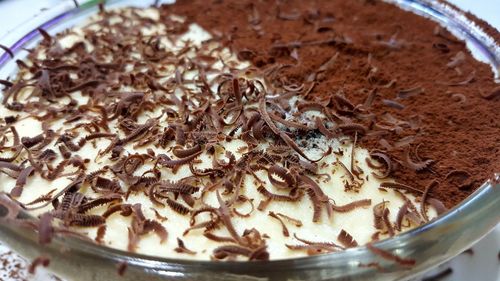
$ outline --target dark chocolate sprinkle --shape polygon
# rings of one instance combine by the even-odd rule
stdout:
[[[452,268],[447,268],[439,272],[434,275],[426,277],[423,278],[422,281],[439,281],[444,279],[451,275],[453,272]]]

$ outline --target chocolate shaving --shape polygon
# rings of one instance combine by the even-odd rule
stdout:
[[[50,243],[54,234],[54,229],[52,225],[53,218],[52,214],[48,213],[45,213],[41,215],[41,216],[38,223],[39,242],[42,246],[43,245]]]
[[[163,154],[159,155],[160,159],[158,162],[161,165],[170,168],[175,168],[181,165],[184,165],[190,163],[202,153],[203,152],[199,151],[187,157],[174,160],[170,159],[168,156]]]
[[[373,176],[379,179],[383,179],[388,177],[390,174],[392,170],[392,163],[388,155],[384,153],[380,152],[371,152],[370,155],[373,158],[375,158],[383,161],[386,168],[382,174],[374,173],[372,173]],[[367,157],[367,162],[370,167],[373,168],[378,168],[380,167],[375,167],[370,161]]]
[[[400,90],[397,95],[398,98],[401,99],[405,99],[422,93],[426,90],[419,86],[417,86],[412,88]]]
[[[291,13],[287,13],[282,10],[280,6],[278,6],[277,9],[277,18],[282,20],[286,20],[293,21],[297,20],[301,18],[301,14],[299,11],[295,11]]]
[[[371,199],[364,199],[360,200],[354,201],[345,205],[339,206],[332,204],[330,204],[331,208],[335,211],[340,212],[348,212],[360,207],[367,207],[371,205]]]
[[[154,208],[150,208],[154,213],[155,214],[155,218],[161,222],[164,222],[168,220],[168,218],[164,216],[162,216],[159,212],[159,211]]]
[[[432,182],[428,184],[423,193],[420,201],[421,205],[420,208],[422,216],[428,223],[429,219],[429,218],[427,214],[427,198],[429,193],[433,188],[437,188],[438,185],[439,187],[439,183],[437,180],[433,180]]]
[[[354,140],[351,149],[350,169],[351,173],[355,175],[359,178],[359,174],[356,169],[355,162],[355,148],[357,143],[358,137],[357,133],[355,133]]]
[[[285,142],[288,145],[294,150],[301,156],[311,162],[317,162],[321,160],[322,158],[315,160],[311,160],[297,144],[285,133],[283,132],[282,131],[279,135]]]
[[[160,192],[170,192],[189,195],[192,194],[196,193],[199,189],[200,188],[189,184],[185,184],[177,182],[163,181],[159,182],[154,185],[159,189]]]
[[[438,216],[442,214],[448,210],[442,202],[437,199],[433,198],[429,198],[425,201],[428,203],[436,210]]]
[[[0,218],[0,220],[5,219],[12,220],[16,219],[21,209],[21,206],[16,202],[11,199],[6,193],[0,192],[0,206],[1,206],[7,210],[7,214],[3,214]],[[4,212],[2,209],[2,213]]]
[[[337,164],[345,171],[351,182],[352,183],[356,182],[355,181],[354,175],[353,174],[350,169],[348,169],[344,163],[342,161],[338,160],[334,163]]]
[[[459,170],[453,170],[451,171],[445,175],[444,180],[450,183],[451,184],[455,185],[460,189],[466,188],[468,184],[468,179],[472,176],[467,171]]]
[[[474,255],[474,250],[471,248],[470,248],[466,250],[461,253],[462,254],[466,254],[472,256]]]
[[[413,136],[408,136],[401,139],[394,143],[394,148],[400,148],[408,146],[415,141],[415,137]]]
[[[313,216],[312,221],[314,222],[318,222],[321,216],[322,205],[320,201],[314,192],[313,189],[308,189],[307,192],[308,195],[311,200],[313,207]]]
[[[444,82],[438,81],[437,84],[448,86],[461,86],[466,85],[474,81],[475,79],[476,72],[474,69],[468,76],[465,80],[457,82]]]
[[[309,129],[310,128],[305,125],[295,122],[287,120],[284,119],[274,114],[270,113],[268,113],[271,119],[276,122],[280,123],[290,128],[295,128],[297,129],[306,131],[309,130]]]
[[[124,276],[126,271],[128,267],[128,266],[127,262],[123,261],[117,264],[117,274],[120,276]]]
[[[43,194],[38,197],[30,202],[23,205],[27,206],[34,205],[38,203],[52,201],[52,194],[58,189],[52,189],[52,190],[47,193],[48,194]]]
[[[28,272],[31,274],[35,274],[36,270],[39,266],[48,267],[50,264],[50,259],[47,257],[43,256],[39,256],[32,261],[28,268]]]
[[[395,224],[395,229],[399,231],[401,231],[402,227],[402,223],[404,218],[408,212],[409,204],[408,202],[405,202],[402,207],[398,210],[397,216]]]
[[[261,115],[262,118],[269,127],[273,133],[279,136],[281,133],[280,131],[273,122],[270,117],[267,111],[266,101],[263,97],[259,99],[259,111]]]
[[[22,195],[24,184],[25,186],[28,177],[34,172],[35,168],[31,166],[28,166],[28,167],[24,169],[20,172],[16,181],[16,185],[15,186],[11,191],[10,195],[14,197],[18,197]]]
[[[309,256],[332,252],[337,251],[337,248],[324,245],[295,245],[285,244],[286,247],[291,250],[306,250],[306,251]]]
[[[253,205],[253,200],[243,195],[239,195],[236,200],[236,202],[241,202],[239,203],[245,202],[249,202],[251,207],[251,209],[247,214],[241,213],[235,208],[232,209],[235,214],[241,217],[250,217],[250,216],[253,212],[255,208],[254,203]],[[235,194],[237,194],[236,192]]]
[[[399,189],[416,192],[417,193],[423,193],[423,191],[415,188],[411,186],[405,184],[393,182],[384,182],[380,184],[380,187],[385,188],[395,189]]]
[[[109,207],[102,215],[104,218],[108,218],[109,217],[113,214],[119,211],[122,216],[130,216],[132,213],[132,205],[128,204],[117,204]]]
[[[294,233],[294,238],[303,243],[312,246],[321,247],[325,250],[332,251],[343,250],[344,248],[332,242],[315,242],[304,239],[298,237],[296,233]]]
[[[460,51],[456,53],[456,55],[452,57],[450,61],[447,65],[448,68],[454,68],[463,64],[466,59],[464,52]]]
[[[258,192],[271,200],[276,201],[287,202],[291,202],[299,200],[301,196],[300,193],[296,193],[295,196],[280,195],[269,192],[265,187],[261,185],[257,189]]]
[[[52,40],[52,38],[44,29],[40,28],[37,29],[42,36],[44,41],[49,44],[51,44]]]
[[[396,101],[387,99],[382,99],[382,103],[387,106],[398,110],[402,110],[405,109],[405,106],[402,104]]]
[[[318,129],[323,135],[329,139],[331,139],[335,137],[336,135],[337,134],[333,131],[326,128],[324,122],[320,117],[316,117],[315,122],[315,124]]]
[[[240,244],[245,245],[247,244],[238,234],[232,223],[230,213],[228,208],[226,204],[222,199],[219,192],[217,191],[216,193],[218,202],[220,206],[218,210],[218,214],[221,220],[226,227],[228,231],[231,235],[233,239],[234,239]]]
[[[106,225],[102,225],[98,228],[97,233],[95,239],[96,243],[101,244],[103,243],[103,240],[106,233],[107,228]]]
[[[284,219],[293,224],[297,227],[301,227],[303,225],[301,221],[297,219],[291,217],[283,214],[281,213],[274,213],[278,216]]]
[[[392,224],[389,220],[389,210],[386,206],[387,201],[383,201],[373,207],[374,220],[374,224],[375,228],[379,230],[383,230],[385,229],[391,237],[395,235],[394,230]]]
[[[282,227],[282,232],[285,237],[289,237],[289,233],[288,229],[284,223],[279,216],[275,214],[276,213],[270,211],[268,214],[270,217],[274,218],[279,221]]]
[[[381,249],[374,246],[370,243],[369,242],[366,246],[372,253],[381,257],[386,260],[395,262],[400,265],[407,267],[410,267],[415,265],[416,261],[412,259],[408,259],[400,257],[388,251],[384,250]]]
[[[438,281],[442,280],[447,277],[450,276],[453,272],[452,268],[447,268],[431,276],[426,277],[422,278],[422,281]]]
[[[421,171],[428,168],[433,162],[434,164],[434,160],[429,159],[424,161],[414,162],[411,158],[410,153],[410,149],[406,150],[404,160],[407,166],[411,169],[415,171]]]
[[[78,212],[80,213],[84,213],[94,208],[107,204],[117,202],[121,202],[122,198],[121,199],[121,195],[116,194],[112,195],[107,195],[93,200],[85,203],[78,206]]]
[[[1,44],[0,45],[0,49],[2,49],[12,58],[14,58],[14,54],[11,49]]]
[[[358,245],[358,244],[354,238],[348,233],[343,229],[342,229],[337,237],[338,240],[344,247],[349,248],[357,247]]]
[[[167,204],[171,209],[179,214],[184,215],[188,214],[191,210],[187,207],[169,198],[167,198],[166,201]]]
[[[271,166],[268,171],[268,178],[271,183],[276,186],[284,188],[291,188],[295,187],[296,183],[296,181],[294,177],[285,169],[275,164],[275,165]],[[277,180],[273,177],[272,176],[273,174],[284,180],[285,181],[281,181]]]
[[[452,100],[458,103],[462,103],[466,102],[467,98],[463,94],[455,93],[456,94],[452,94],[451,97]]]
[[[185,246],[184,241],[179,238],[177,238],[177,244],[178,246],[173,250],[178,253],[183,253],[193,255],[197,254],[196,253],[195,251],[190,250]]]
[[[497,87],[492,90],[492,91],[487,94],[482,94],[481,92],[481,97],[485,99],[490,100],[494,99],[498,97],[500,97],[500,86]]]
[[[19,172],[23,170],[23,168],[18,165],[5,161],[0,161],[0,168],[5,168],[14,171]]]
[[[222,260],[227,258],[230,257],[237,256],[241,256],[250,257],[251,253],[253,252],[249,249],[244,247],[233,245],[229,245],[225,246],[222,246],[218,247],[213,250],[213,257],[218,260]]]
[[[365,267],[370,268],[374,268],[379,272],[386,272],[386,270],[377,262],[370,262],[372,263],[362,264],[364,263],[359,263],[358,267],[364,268]]]
[[[367,127],[361,124],[355,123],[349,123],[345,124],[342,124],[338,126],[338,129],[344,133],[345,134],[350,134],[352,135],[356,133],[360,135],[360,136],[365,135],[368,130]]]
[[[94,227],[102,225],[105,223],[105,218],[99,215],[91,215],[75,214],[71,216],[70,216],[68,224],[69,226],[90,227]]]
[[[4,89],[12,87],[14,84],[11,82],[6,80],[0,79],[0,84],[5,86],[5,88]],[[12,117],[6,117],[4,118],[6,122],[6,123],[11,124],[9,123],[13,123],[17,120],[14,119],[16,118],[11,116]]]
[[[258,248],[254,250],[251,254],[249,258],[250,261],[260,261],[258,260],[264,261],[268,261],[270,256],[269,252],[267,250],[267,246],[265,245],[263,245]]]
[[[216,242],[223,242],[234,243],[238,243],[233,238],[229,237],[224,237],[218,236],[214,234],[209,232],[202,233],[206,238]]]
[[[438,25],[436,25],[434,29],[434,35],[435,35],[448,41],[448,42],[455,43],[461,43],[461,41],[451,35],[449,31],[448,31],[444,28]]]
[[[106,12],[105,9],[105,1],[102,1],[98,3],[99,13],[101,13],[102,14]]]
[[[185,149],[174,148],[172,152],[176,157],[181,158],[191,157],[195,154],[200,152],[201,150],[201,146],[199,145],[195,145],[195,146]]]

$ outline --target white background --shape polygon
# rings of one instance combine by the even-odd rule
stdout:
[[[468,281],[472,280],[479,281],[500,281],[500,261],[497,257],[500,250],[500,224],[492,233],[473,247],[475,252],[473,256],[465,255],[461,255],[454,259],[450,264],[454,270],[452,275],[442,281]],[[0,0],[0,39],[7,33],[28,20],[43,9],[64,1],[69,2],[73,0]],[[450,0],[450,2],[465,10],[469,11],[488,22],[493,26],[500,30],[500,0]],[[28,278],[31,280],[51,280],[38,273],[38,276]],[[2,280],[2,270],[5,271],[0,263],[0,281],[18,281],[16,280]],[[0,254],[7,249],[0,245]],[[153,3],[153,0],[144,0]]]

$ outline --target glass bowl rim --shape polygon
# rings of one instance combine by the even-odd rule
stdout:
[[[130,252],[96,244],[88,240],[65,236],[61,237],[57,236],[53,239],[71,248],[75,248],[94,256],[102,257],[114,260],[126,260],[133,264],[149,267],[156,265],[171,267],[207,267],[223,270],[243,265],[253,267],[268,268],[288,266],[292,264],[299,265],[313,265],[321,261],[327,261],[334,258],[341,260],[360,254],[373,253],[364,245],[342,251],[314,256],[308,256],[296,258],[265,261],[242,262],[238,261],[217,262],[211,261],[160,257]],[[481,45],[490,64],[498,75],[500,68],[500,48],[492,38],[479,28],[474,26],[467,26],[462,16],[462,11],[433,0],[385,0],[401,7],[433,17],[434,21],[448,24],[460,30],[467,39],[475,40]],[[390,250],[397,249],[400,243],[417,237],[422,233],[442,228],[446,225],[449,220],[457,219],[463,209],[467,209],[478,201],[492,194],[497,194],[497,199],[500,195],[500,174],[496,174],[490,181],[485,183],[463,201],[432,221],[392,237],[368,244],[380,249]],[[67,3],[59,3],[49,10],[66,10],[40,25],[13,43],[9,48],[15,53],[19,52],[22,47],[39,36],[38,28],[48,29],[74,15],[97,6],[100,0],[90,0],[78,6],[67,9]],[[5,51],[0,57],[0,68],[4,67],[11,58]],[[468,244],[472,244],[487,233],[483,233]],[[24,217],[31,217],[28,213],[24,211],[20,214]],[[500,223],[500,211],[496,217],[496,224]],[[112,0],[107,2],[114,4],[122,1]],[[4,226],[0,219],[0,228]],[[30,25],[30,21],[24,24]],[[3,36],[1,40],[8,36]]]

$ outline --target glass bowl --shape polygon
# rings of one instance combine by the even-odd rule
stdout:
[[[409,279],[443,263],[457,255],[482,238],[500,222],[500,174],[495,178],[485,183],[464,201],[438,218],[422,226],[396,236],[373,244],[374,247],[393,254],[401,258],[415,261],[414,266],[405,266],[395,261],[376,254],[366,246],[349,249],[345,251],[311,257],[263,262],[227,262],[193,261],[146,256],[100,246],[88,241],[73,237],[56,237],[50,244],[42,246],[38,242],[38,235],[31,230],[17,225],[5,223],[1,218],[8,212],[0,206],[0,240],[26,258],[33,259],[42,255],[50,258],[49,270],[70,281],[87,280],[192,280],[394,280]],[[402,8],[430,18],[438,22],[456,35],[464,39],[477,58],[490,64],[497,77],[500,69],[500,49],[497,42],[470,20],[460,11],[439,1],[425,0],[387,0]],[[22,57],[22,49],[33,47],[40,38],[37,28],[41,27],[52,33],[59,32],[80,22],[97,11],[97,1],[81,1],[78,8],[69,0],[48,9],[0,39],[1,43],[10,47],[17,59]],[[0,58],[0,79],[15,74],[16,65],[15,60],[10,58],[6,52]],[[111,0],[106,5],[111,7],[151,5],[153,1]],[[22,212],[18,215],[22,218],[29,218],[30,214]],[[122,277],[118,276],[119,268],[125,271]]]

